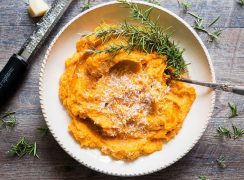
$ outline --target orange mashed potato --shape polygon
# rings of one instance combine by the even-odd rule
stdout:
[[[73,57],[66,60],[65,71],[60,80],[59,96],[63,104],[69,113],[72,119],[69,125],[69,130],[75,139],[80,143],[81,147],[92,148],[98,148],[103,153],[111,156],[116,159],[125,160],[130,160],[161,150],[163,143],[167,142],[177,134],[196,96],[194,88],[186,85],[184,83],[172,81],[169,86],[165,83],[168,77],[164,72],[166,65],[167,56],[160,56],[155,53],[148,54],[135,50],[130,52],[120,51],[116,54],[104,53],[91,53],[88,49],[96,49],[101,50],[109,46],[109,44],[118,44],[125,43],[125,39],[121,38],[112,38],[105,42],[100,38],[94,35],[83,37],[77,42],[76,48],[76,52]]]

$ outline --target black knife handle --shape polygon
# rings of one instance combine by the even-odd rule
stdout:
[[[0,73],[0,101],[1,103],[5,103],[6,100],[10,93],[11,93],[18,83],[19,80],[23,77],[28,65],[24,60],[23,58],[15,54],[13,54],[9,60]]]

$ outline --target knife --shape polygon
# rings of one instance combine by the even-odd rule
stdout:
[[[12,55],[7,63],[3,68],[0,73],[0,103],[5,103],[7,98],[16,86],[17,83],[23,78],[26,71],[31,58],[42,44],[65,11],[73,0],[56,0],[52,5],[50,9],[46,14],[37,24],[37,28],[27,40],[21,48],[18,53]]]

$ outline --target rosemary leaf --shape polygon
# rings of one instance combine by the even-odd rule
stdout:
[[[4,113],[0,118],[0,127],[9,128],[13,128],[17,123],[15,115],[15,112],[6,112],[8,113]]]
[[[216,161],[219,167],[223,169],[227,167],[226,164],[226,159],[224,155],[220,155],[220,157],[216,159]]]
[[[230,109],[231,115],[230,114],[229,118],[233,118],[239,115],[238,114],[237,110],[238,112],[237,107],[235,104],[228,103],[228,105]]]
[[[29,143],[26,139],[25,137],[21,137],[17,142],[16,144],[12,144],[9,151],[7,152],[12,155],[16,155],[21,158],[22,157],[27,154],[31,155],[31,156],[39,158],[39,156],[37,154],[37,147],[36,142],[33,144]]]
[[[239,5],[244,6],[244,0],[240,0],[238,1]]]
[[[220,16],[219,16],[215,18],[209,23],[208,27],[210,27],[216,23],[220,18]]]
[[[209,40],[211,42],[217,42],[222,32],[222,30],[216,30],[212,32],[208,32]]]
[[[217,133],[218,133],[220,137],[225,137],[231,139],[232,137],[232,133],[229,129],[219,126],[217,129]]]
[[[224,137],[231,139],[235,139],[234,140],[241,138],[244,134],[244,129],[240,128],[238,128],[234,125],[232,123],[232,130],[219,126],[217,129],[217,131],[219,135],[219,136]]]
[[[185,1],[181,1],[181,2],[178,0],[179,5],[182,7],[183,11],[183,12],[187,13],[190,8],[192,7],[192,4],[186,0]]]
[[[189,14],[195,18],[194,25],[194,29],[198,30],[199,31],[204,32],[208,34],[208,32],[203,25],[203,18],[198,15],[191,12],[188,12],[188,14]]]
[[[192,12],[187,12],[187,13],[197,19],[198,19],[202,20],[203,18],[196,14]]]
[[[234,125],[232,125],[233,133],[233,138],[234,140],[239,138],[243,136],[244,134],[244,129],[239,128],[241,129],[238,128]]]
[[[199,31],[204,32],[208,34],[208,31],[203,27],[202,23],[202,19],[197,19],[193,22],[195,23],[194,28],[195,29]]]
[[[199,31],[203,32],[207,34],[209,38],[209,42],[217,42],[222,32],[222,30],[214,30],[213,32],[209,32],[208,29],[203,26],[203,18],[196,14],[192,12],[188,12],[188,14],[189,14],[195,18],[194,25],[194,30],[195,28],[198,32]],[[209,27],[210,27],[218,21],[220,17],[218,17],[213,20],[212,20],[208,26]]]

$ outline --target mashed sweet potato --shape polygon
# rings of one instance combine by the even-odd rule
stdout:
[[[165,83],[168,76],[164,72],[166,65],[167,56],[160,56],[155,53],[146,53],[135,50],[129,53],[122,50],[115,54],[107,53],[94,53],[87,50],[90,49],[103,49],[107,47],[112,43],[117,44],[125,43],[124,38],[112,38],[108,41],[104,43],[100,37],[94,35],[81,38],[77,43],[76,48],[77,50],[73,57],[66,60],[66,66],[65,71],[60,80],[59,97],[72,118],[69,129],[74,138],[80,143],[81,147],[94,148],[100,149],[103,153],[111,156],[116,159],[132,159],[161,150],[163,143],[168,141],[177,134],[196,96],[195,89],[180,82],[172,82],[169,86]]]

